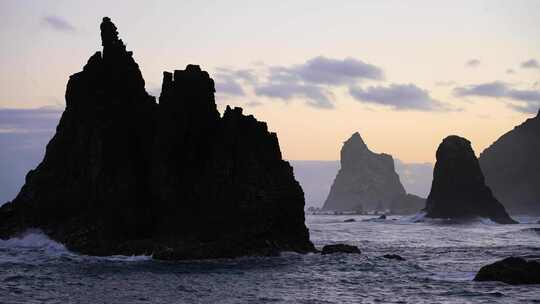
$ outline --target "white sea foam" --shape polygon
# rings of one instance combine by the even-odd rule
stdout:
[[[0,240],[0,247],[8,248],[12,248],[43,249],[47,251],[67,251],[64,245],[63,245],[48,238],[42,231],[35,229],[31,229],[33,230],[28,230],[22,234],[7,240]]]

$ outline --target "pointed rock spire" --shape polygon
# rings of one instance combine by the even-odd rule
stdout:
[[[431,190],[427,200],[425,209],[428,217],[441,218],[464,219],[478,217],[488,218],[496,222],[504,224],[515,223],[509,216],[503,206],[493,195],[490,189],[485,183],[484,176],[469,140],[453,135],[445,138],[439,146],[436,153],[436,159]]]

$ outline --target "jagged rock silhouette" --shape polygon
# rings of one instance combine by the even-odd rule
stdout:
[[[66,107],[53,138],[47,146],[46,155],[38,167],[27,174],[25,184],[15,199],[0,208],[0,238],[8,238],[29,228],[39,228],[52,238],[66,245],[69,249],[89,255],[150,254],[159,259],[192,259],[274,254],[284,250],[307,252],[314,250],[304,220],[304,198],[302,189],[294,178],[291,166],[282,159],[277,134],[269,132],[265,123],[243,114],[241,108],[227,108],[221,118],[214,100],[214,81],[197,65],[188,65],[186,69],[164,74],[162,92],[158,103],[145,91],[145,83],[138,66],[118,35],[116,26],[106,16],[101,24],[102,52],[95,52],[82,71],[71,76],[66,88]]]
[[[342,145],[340,162],[341,167],[333,183],[327,198],[323,206],[323,210],[346,211],[383,211],[387,209],[394,213],[406,214],[419,212],[425,204],[425,200],[412,194],[407,194],[395,170],[394,161],[391,155],[383,153],[378,154],[371,152],[357,131]]]

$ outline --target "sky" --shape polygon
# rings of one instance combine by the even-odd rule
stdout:
[[[162,72],[185,68],[187,64],[200,64],[216,81],[216,100],[221,111],[227,104],[240,107],[260,120],[267,121],[270,129],[277,132],[284,158],[292,160],[336,160],[343,141],[358,130],[372,151],[389,153],[404,162],[434,162],[436,148],[445,136],[456,134],[469,138],[477,154],[503,134],[528,118],[535,116],[540,105],[540,1],[314,1],[52,1],[0,0],[0,37],[3,42],[0,48],[0,110],[27,109],[33,113],[64,107],[65,88],[69,75],[79,72],[90,56],[101,48],[99,25],[103,16],[111,17],[128,49],[132,50],[145,78],[147,91],[159,97]],[[21,132],[21,128],[0,120],[0,133]]]

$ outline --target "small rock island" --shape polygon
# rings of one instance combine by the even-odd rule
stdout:
[[[390,210],[390,212],[400,214],[415,213],[421,210],[425,203],[424,199],[411,194],[407,194],[395,170],[393,156],[383,153],[378,154],[371,151],[365,143],[357,131],[344,143],[341,152],[341,167],[333,183],[329,194],[323,206],[323,210],[344,211],[381,211]]]
[[[436,163],[434,169],[432,187],[426,203],[426,216],[433,218],[466,219],[479,217],[491,219],[495,222],[503,224],[517,223],[510,218],[502,204],[494,197],[490,189],[485,183],[483,174],[470,142],[467,139],[453,135],[445,138],[439,146],[436,153]]]
[[[194,259],[276,254],[281,251],[311,252],[315,250],[304,222],[304,195],[289,163],[283,160],[276,134],[268,131],[266,123],[258,121],[252,116],[243,115],[241,108],[227,108],[221,118],[214,99],[214,81],[196,65],[188,65],[186,69],[164,74],[159,104],[145,91],[145,83],[138,65],[118,35],[116,26],[106,16],[101,24],[102,52],[95,52],[82,71],[71,76],[66,89],[66,107],[54,136],[47,146],[43,161],[27,174],[25,184],[15,199],[0,207],[0,238],[6,239],[31,228],[39,228],[51,238],[64,244],[68,249],[88,255],[152,255],[158,259]]]

